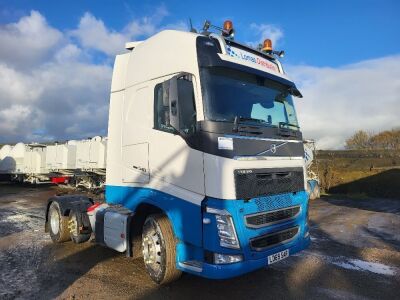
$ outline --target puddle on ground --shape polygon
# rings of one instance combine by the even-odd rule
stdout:
[[[321,259],[324,261],[342,268],[350,270],[354,270],[366,272],[370,272],[381,275],[395,276],[400,271],[398,268],[390,266],[380,263],[372,262],[341,256],[335,257],[316,253],[307,251],[308,252],[302,252],[292,255],[298,257],[313,256]]]

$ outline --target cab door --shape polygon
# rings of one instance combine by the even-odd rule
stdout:
[[[171,191],[190,201],[200,202],[204,197],[203,153],[190,147],[185,140],[186,139],[171,126],[170,121],[171,108],[169,104],[169,79],[162,79],[155,82],[154,89],[154,113],[153,128],[151,137],[150,154],[150,160],[151,180],[160,181],[171,186]],[[186,123],[185,129],[189,135],[196,126],[196,112],[194,80],[194,76],[185,76],[180,83],[180,97],[186,108],[185,113],[181,118],[181,122]]]

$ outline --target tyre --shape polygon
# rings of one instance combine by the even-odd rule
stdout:
[[[68,217],[62,215],[59,205],[57,202],[52,202],[49,209],[48,214],[49,229],[50,235],[51,238],[54,243],[61,243],[70,240],[70,235],[68,229]]]
[[[69,216],[68,220],[68,224],[69,234],[72,241],[77,244],[85,242],[89,240],[91,235],[90,233],[81,233],[80,230],[81,226],[82,228],[82,223],[80,217],[80,213],[74,210],[71,210]]]
[[[176,268],[176,246],[177,242],[173,232],[171,224],[167,216],[160,214],[155,215],[150,215],[145,221],[143,226],[142,239],[143,258],[146,270],[153,281],[159,284],[168,284],[178,279],[181,275],[181,271]]]

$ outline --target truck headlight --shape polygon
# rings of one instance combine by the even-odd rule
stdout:
[[[207,212],[215,214],[218,234],[220,242],[220,246],[233,249],[239,249],[240,247],[232,217],[227,211],[223,210],[215,209],[211,208],[207,208]]]

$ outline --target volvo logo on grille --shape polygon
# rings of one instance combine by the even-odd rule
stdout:
[[[263,155],[268,153],[269,152],[273,154],[275,154],[277,151],[277,149],[287,144],[289,142],[284,142],[277,145],[275,144],[271,144],[269,148],[270,149],[268,149],[257,154],[255,155]]]
[[[272,144],[270,147],[271,154],[272,153],[276,153],[276,144]]]
[[[236,171],[240,174],[249,174],[253,172],[252,170],[238,170]]]

